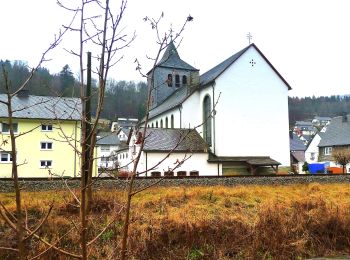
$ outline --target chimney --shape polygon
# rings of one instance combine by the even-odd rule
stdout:
[[[29,90],[25,89],[20,90],[17,94],[17,97],[20,98],[28,98],[29,96]]]

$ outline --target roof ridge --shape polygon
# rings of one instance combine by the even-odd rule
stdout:
[[[179,88],[168,96],[159,104],[155,107],[150,110],[149,111],[149,112],[159,107],[160,106],[173,96],[177,93],[181,91],[179,90],[184,90],[182,89],[187,87],[181,87]],[[187,94],[186,95],[187,97]]]
[[[203,78],[211,73],[213,73],[213,77],[205,82],[201,81],[200,85],[206,85],[215,79],[219,76],[230,66],[240,57],[252,46],[256,46],[253,43],[232,55],[223,61],[219,63],[215,66],[210,69],[201,75],[200,78]],[[218,69],[217,73],[214,72]],[[224,68],[219,68],[222,66]]]

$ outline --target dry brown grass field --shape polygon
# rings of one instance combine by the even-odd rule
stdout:
[[[132,221],[129,242],[129,259],[300,259],[309,257],[350,254],[350,184],[324,184],[312,183],[308,185],[224,187],[220,186],[206,187],[186,187],[152,188],[134,197],[132,209]],[[74,228],[73,222],[79,223],[79,213],[69,192],[65,191],[55,191],[53,192],[23,192],[23,200],[27,210],[29,225],[34,225],[35,221],[44,215],[51,201],[54,201],[54,208],[47,222],[39,231],[40,235],[51,241],[56,241],[59,236],[66,235],[56,244],[71,251],[77,252],[79,238],[78,233]],[[120,191],[96,191],[92,211],[89,232],[90,238],[94,237],[121,207],[126,195]],[[90,259],[118,259],[122,228],[122,216],[90,247]],[[0,246],[14,246],[16,236],[0,219]],[[44,245],[34,239],[26,244],[32,256],[45,249]],[[0,194],[0,200],[13,212],[15,211],[14,194]],[[40,259],[67,259],[50,250]],[[14,255],[8,251],[0,251],[0,259],[13,259]]]

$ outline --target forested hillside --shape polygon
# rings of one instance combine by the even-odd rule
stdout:
[[[107,84],[107,89],[105,95],[105,100],[101,117],[113,120],[117,117],[127,117],[142,118],[145,113],[145,103],[147,92],[147,86],[145,82],[121,81],[117,81],[111,78]],[[27,88],[31,95],[75,97],[80,97],[79,85],[68,65],[65,65],[59,74],[52,74],[45,68],[40,68],[28,84]],[[0,68],[4,67],[12,86],[14,89],[24,82],[26,78],[30,75],[30,71],[25,62],[19,61],[15,61],[13,62],[0,60]],[[0,76],[0,93],[4,93],[3,74],[1,71]],[[93,81],[93,93],[97,93],[96,81]],[[94,107],[96,107],[96,95],[94,95],[92,101]]]
[[[297,97],[289,97],[289,120],[291,124],[298,120],[302,120],[311,119],[315,116],[321,116],[332,117],[340,115],[344,113],[350,113],[350,96],[323,96],[321,97],[305,97],[301,98]]]
[[[102,117],[113,120],[119,117],[127,117],[142,118],[145,113],[145,107],[147,91],[147,86],[145,82],[121,81],[110,79],[107,86],[105,97],[105,101],[102,113]],[[289,97],[289,120],[291,125],[298,120],[302,120],[311,119],[315,116],[327,116],[331,117],[339,115],[343,113],[350,113],[350,96],[332,96],[328,97]],[[80,94],[78,86],[79,85],[68,65],[65,65],[59,74],[52,74],[45,68],[40,68],[29,83],[28,88],[33,95],[48,95],[61,96],[78,97]],[[13,62],[0,60],[0,65],[4,67],[8,74],[12,86],[19,86],[28,76],[30,72],[25,62],[21,61],[15,61]],[[96,81],[93,81],[94,88],[93,93],[97,92]],[[0,73],[0,83],[3,82],[3,73]],[[0,87],[0,92],[4,93],[3,84]],[[93,97],[93,105],[96,105],[96,98]]]

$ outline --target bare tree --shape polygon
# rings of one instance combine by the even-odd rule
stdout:
[[[26,132],[16,135],[13,122],[14,114],[17,110],[13,107],[12,100],[18,93],[24,90],[39,68],[46,60],[46,55],[59,44],[63,36],[68,31],[63,29],[44,52],[41,57],[37,65],[31,69],[30,75],[26,78],[22,84],[18,86],[12,86],[10,80],[9,82],[8,74],[4,66],[2,68],[3,80],[2,84],[6,94],[6,100],[0,100],[0,103],[6,106],[7,110],[11,149],[10,154],[12,167],[11,174],[13,181],[16,200],[16,214],[14,215],[8,211],[2,202],[0,202],[0,214],[6,223],[16,232],[17,242],[17,248],[6,248],[4,249],[16,251],[19,259],[27,259],[27,252],[25,246],[25,242],[34,236],[43,242],[49,245],[54,249],[60,250],[60,249],[54,246],[36,234],[37,232],[45,222],[51,212],[52,204],[50,207],[46,215],[34,230],[29,229],[24,216],[24,210],[22,205],[21,190],[19,182],[19,176],[18,167],[22,164],[18,163],[17,154],[16,140],[22,136],[33,131],[36,127]],[[62,253],[66,253],[70,255],[68,252],[61,250]],[[74,257],[76,255],[70,254]]]
[[[338,164],[342,165],[343,169],[343,175],[346,171],[346,166],[349,162],[350,164],[350,150],[348,149],[339,149],[334,151],[333,152],[332,156],[334,160],[337,164]]]
[[[70,8],[59,2],[60,6],[66,9],[80,14],[80,21],[78,27],[68,26],[67,29],[79,33],[79,44],[78,51],[70,50],[69,52],[79,58],[80,66],[80,96],[83,106],[81,121],[82,136],[81,139],[81,169],[80,206],[81,228],[80,240],[82,256],[82,259],[88,259],[88,247],[91,243],[88,242],[87,232],[88,226],[88,216],[92,198],[92,171],[94,163],[94,149],[96,142],[96,132],[104,101],[106,85],[110,68],[116,64],[123,56],[119,54],[123,48],[127,47],[134,40],[135,35],[130,38],[123,34],[120,26],[126,7],[127,2],[122,0],[117,11],[112,7],[109,0],[102,1],[92,0],[82,0],[80,8]],[[92,71],[98,76],[97,104],[94,123],[91,121],[90,112],[88,109],[88,102],[92,97],[86,93],[85,87],[86,85],[84,74],[87,68],[84,65],[85,44],[91,44],[99,47],[98,54],[93,56],[99,64],[97,68]],[[94,15],[87,15],[92,10]]]
[[[134,192],[134,183],[135,179],[138,174],[137,169],[144,146],[145,142],[146,132],[149,117],[149,113],[151,106],[151,102],[152,92],[159,86],[154,86],[154,70],[160,58],[160,55],[164,49],[166,49],[169,44],[171,40],[175,40],[180,37],[185,28],[187,23],[194,19],[189,15],[186,19],[179,32],[174,32],[172,28],[169,29],[169,31],[164,33],[159,30],[159,25],[164,15],[163,12],[158,19],[150,18],[146,16],[144,19],[144,21],[149,23],[151,27],[156,33],[156,42],[159,46],[154,58],[147,57],[152,60],[153,60],[153,64],[150,75],[143,74],[141,70],[141,66],[137,59],[134,61],[137,65],[136,69],[140,72],[143,77],[147,78],[147,81],[150,82],[148,91],[147,96],[146,111],[146,115],[143,123],[144,127],[140,135],[142,137],[141,140],[140,148],[133,162],[133,169],[131,173],[129,184],[127,190],[127,199],[125,209],[125,214],[123,232],[121,254],[121,258],[122,260],[126,259],[127,255],[127,246],[129,227],[130,221],[131,207],[132,197],[142,191]]]

